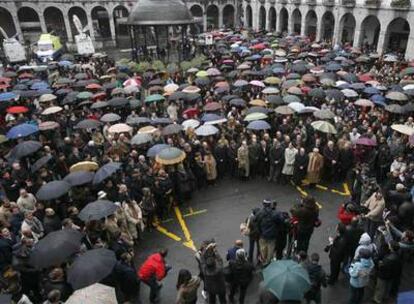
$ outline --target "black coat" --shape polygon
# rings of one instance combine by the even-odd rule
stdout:
[[[47,234],[51,232],[59,230],[62,228],[62,224],[58,216],[56,215],[55,215],[52,217],[45,216],[43,221],[43,225],[45,234]]]
[[[71,287],[68,283],[63,280],[57,281],[46,280],[43,284],[43,289],[42,294],[43,292],[44,297],[47,297],[48,293],[53,290],[59,290],[61,294],[61,299],[62,301],[66,301],[72,293],[73,291]]]
[[[340,261],[344,261],[344,260],[348,255],[349,246],[349,242],[345,234],[341,235],[339,235],[335,237],[333,243],[330,248],[329,254],[329,258],[333,260]]]
[[[225,283],[225,279],[223,269],[223,261],[218,254],[213,255],[208,255],[205,253],[201,258],[201,268],[204,279],[204,283],[205,289],[208,293],[217,294],[225,294],[226,290]]]
[[[390,280],[394,278],[396,278],[400,276],[402,271],[402,263],[401,258],[397,253],[393,252],[388,254],[378,261],[377,274],[377,276],[381,279],[386,280]]]
[[[12,262],[13,253],[12,252],[12,241],[8,239],[0,238],[0,271],[2,271],[3,270],[5,266],[10,265]]]
[[[254,268],[252,264],[248,261],[230,260],[229,262],[229,266],[231,277],[231,283],[233,284],[247,287],[250,282],[251,282],[253,275]]]

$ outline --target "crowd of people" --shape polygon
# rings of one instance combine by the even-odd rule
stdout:
[[[264,200],[262,208],[255,208],[240,229],[249,240],[248,251],[239,240],[227,255],[228,266],[224,266],[214,240],[205,241],[196,254],[201,274],[194,276],[185,268],[179,272],[176,303],[196,303],[199,285],[210,303],[227,303],[226,284],[230,285],[228,299],[233,303],[237,290],[242,304],[256,265],[265,269],[273,260],[292,257],[308,271],[312,288],[303,295],[308,302],[322,303],[320,287],[336,283],[342,271],[348,277],[351,289],[350,304],[361,304],[365,286],[375,281],[374,302],[380,303],[397,294],[402,268],[412,261],[414,244],[412,195],[414,166],[412,150],[414,135],[413,105],[410,101],[414,95],[414,64],[394,55],[366,54],[352,47],[311,42],[308,38],[295,36],[277,37],[269,33],[232,33],[214,32],[215,45],[203,49],[204,57],[194,66],[184,70],[179,65],[169,65],[167,70],[148,67],[143,71],[133,71],[133,65],[117,63],[101,53],[88,58],[66,57],[45,66],[4,66],[0,82],[1,135],[0,284],[3,293],[17,303],[63,303],[76,294],[76,290],[101,282],[114,287],[118,303],[140,303],[140,281],[149,286],[151,304],[160,300],[161,281],[171,268],[165,261],[169,250],[163,249],[152,255],[140,266],[134,264],[134,250],[146,231],[152,232],[159,221],[168,217],[174,206],[189,203],[193,192],[206,187],[212,187],[223,178],[235,178],[247,182],[251,179],[266,179],[270,186],[276,184],[313,187],[319,183],[349,182],[352,195],[339,209],[337,231],[326,248],[330,261],[330,273],[328,277],[319,264],[320,253],[307,254],[313,230],[321,225],[318,206],[312,197],[305,197],[301,204],[283,213],[272,200]],[[81,284],[75,277],[76,266],[87,259],[88,253],[112,260],[108,271],[95,272],[91,267],[89,273],[99,276]],[[265,289],[260,296],[259,303],[277,303],[283,300]]]

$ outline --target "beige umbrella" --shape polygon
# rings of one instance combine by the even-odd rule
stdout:
[[[112,125],[108,130],[109,133],[128,133],[132,131],[132,127],[124,123],[117,123],[119,124]]]
[[[88,161],[83,161],[75,164],[70,167],[70,172],[87,171],[96,171],[99,167],[99,166],[96,162]]]
[[[197,93],[201,91],[201,89],[199,87],[195,86],[189,86],[185,88],[182,91],[182,92],[187,93]]]
[[[149,134],[153,133],[158,129],[152,126],[146,126],[144,127],[143,127],[138,130],[138,134],[144,134],[146,133]]]
[[[176,84],[172,83],[170,84],[169,84],[165,86],[163,87],[165,88],[163,88],[166,93],[172,93],[178,90],[179,86]]]
[[[115,293],[115,289],[111,287],[101,284],[97,283],[87,287],[77,290],[73,293],[65,303],[68,304],[112,304],[117,303],[116,295]]]
[[[320,121],[315,121],[311,123],[311,125],[314,129],[324,133],[331,134],[336,134],[337,132],[337,131],[334,126],[330,123],[326,121],[318,120]]]
[[[371,101],[367,99],[360,99],[358,100],[354,103],[354,104],[358,106],[365,107],[374,107],[374,103]]]
[[[51,94],[45,94],[43,95],[39,98],[39,102],[49,102],[55,100],[56,100],[57,97],[55,95]]]
[[[294,110],[287,106],[288,105],[282,105],[284,106],[280,106],[275,109],[275,112],[282,115],[290,115],[294,113]]]
[[[187,154],[183,151],[177,148],[173,147],[169,147],[164,149],[157,154],[155,159],[159,164],[166,165],[173,165],[181,162],[185,159],[186,155]]]
[[[63,110],[63,108],[58,106],[54,106],[50,107],[44,110],[41,114],[42,115],[48,115],[55,114]]]
[[[41,122],[39,125],[39,130],[44,131],[48,130],[52,130],[60,127],[59,123],[58,123],[54,121],[44,121],[46,122]]]
[[[263,100],[259,99],[255,99],[251,101],[250,100],[249,104],[255,106],[264,107],[266,106],[266,102]]]
[[[402,134],[410,136],[414,134],[414,128],[411,127],[406,125],[400,124],[394,124],[390,127],[394,130]]]
[[[394,91],[389,93],[385,96],[388,99],[396,101],[404,101],[408,100],[408,96],[401,92]]]

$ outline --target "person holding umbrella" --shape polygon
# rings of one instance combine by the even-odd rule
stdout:
[[[160,289],[162,288],[162,284],[158,282],[163,280],[171,269],[170,265],[167,265],[165,259],[168,254],[168,249],[161,249],[160,251],[149,256],[139,269],[137,274],[140,280],[150,287],[150,294],[149,299],[151,304],[159,302],[160,296]]]

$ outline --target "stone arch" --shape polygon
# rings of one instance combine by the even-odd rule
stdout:
[[[398,17],[393,20],[389,23],[387,27],[384,45],[384,50],[389,51],[399,51],[404,54],[406,50],[409,38],[410,32],[410,25],[408,21],[404,18]]]
[[[246,26],[249,28],[251,28],[253,23],[253,18],[252,9],[250,5],[247,5],[246,8],[246,15],[245,13],[246,19]]]
[[[223,21],[222,19],[223,25],[227,28],[233,28],[235,25],[235,9],[233,5],[229,4],[228,4],[224,6],[223,11]]]
[[[305,35],[308,36],[313,42],[316,38],[317,32],[317,26],[318,18],[316,12],[313,10],[309,10],[307,13],[305,18],[306,18],[305,22],[306,26],[305,31]]]
[[[43,13],[45,21],[47,32],[49,33],[53,31],[55,35],[56,35],[65,40],[67,39],[67,35],[64,18],[62,11],[58,8],[53,6],[50,6],[45,9]]]
[[[381,26],[380,22],[377,16],[373,15],[369,15],[362,21],[361,26],[361,31],[359,39],[358,46],[362,46],[371,48],[375,50],[377,49]]]
[[[281,33],[289,31],[288,30],[289,15],[287,9],[284,7],[282,7],[279,14],[279,28]]]
[[[356,22],[355,18],[352,13],[346,13],[341,17],[340,22],[340,27],[338,41],[342,43],[349,43],[353,44],[355,33]]]
[[[125,23],[126,22],[129,15],[129,11],[126,7],[122,5],[118,5],[113,9],[113,13],[112,13],[114,21],[115,29],[116,36],[128,36],[128,29]]]
[[[82,27],[85,28],[88,24],[87,16],[85,11],[83,8],[76,6],[74,6],[69,9],[68,14],[70,24],[73,37],[74,36],[78,35],[78,34],[77,30],[73,22],[73,16],[76,15],[80,20],[82,24]],[[89,35],[91,34],[90,32]]]
[[[209,5],[207,9],[207,21],[208,29],[215,29],[219,27],[219,10],[217,6],[215,5]]]
[[[302,16],[301,12],[297,7],[292,13],[291,19],[292,25],[293,33],[289,33],[291,34],[296,33],[294,34],[300,35],[301,34],[301,30]]]
[[[190,24],[190,28],[191,34],[195,35],[201,33],[203,30],[203,8],[199,5],[195,4],[191,6],[190,11],[194,18],[197,22],[191,25]]]
[[[111,31],[110,26],[109,15],[107,9],[101,6],[96,6],[92,8],[91,13],[93,27],[95,34],[95,39],[98,38],[106,39],[111,37]]]
[[[334,34],[335,18],[332,12],[330,11],[326,11],[323,15],[321,20],[322,24],[321,29],[321,40],[327,40],[331,41],[333,37]]]
[[[264,6],[261,6],[259,10],[259,29],[262,30],[266,29],[266,10]]]
[[[274,7],[271,7],[270,6],[268,15],[269,13],[268,23],[269,21],[268,27],[270,31],[275,31],[276,29],[276,20],[277,22],[276,9]]]
[[[8,9],[4,8],[5,7],[0,7],[0,27],[3,28],[3,29],[8,36],[9,37],[11,37],[15,35],[16,33],[16,29],[14,23],[13,18],[11,14]],[[2,37],[2,35],[0,32],[0,37]]]
[[[197,4],[195,4],[191,6],[190,11],[192,13],[193,17],[202,17],[203,15],[203,10],[201,6]]]
[[[38,39],[38,35],[42,32],[39,16],[35,9],[27,6],[24,6],[19,9],[17,13],[18,17],[18,20],[22,30],[24,40],[28,40],[32,42],[36,41]]]

